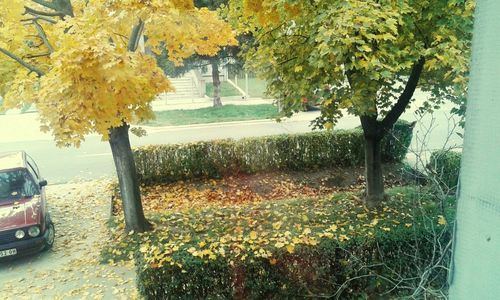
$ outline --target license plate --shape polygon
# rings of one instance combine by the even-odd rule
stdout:
[[[17,253],[17,249],[13,248],[14,249],[9,249],[0,251],[0,258],[3,257],[16,255]]]

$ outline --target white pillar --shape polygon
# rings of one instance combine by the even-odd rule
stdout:
[[[245,73],[245,91],[247,99],[250,97],[249,94],[249,82],[248,73]]]
[[[471,299],[500,299],[500,107],[500,20],[498,16],[500,12],[500,0],[478,0],[477,4],[474,28],[472,66],[467,107],[464,146],[461,168],[454,254],[450,277],[451,284],[450,299],[466,300]]]

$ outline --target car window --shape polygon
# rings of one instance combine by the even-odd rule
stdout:
[[[32,166],[28,163],[28,171],[30,172],[34,179],[35,178],[37,181],[40,178],[38,174]]]
[[[19,198],[31,197],[35,195],[40,193],[37,185],[34,181],[32,177],[27,170],[23,169],[18,169],[16,170],[12,170],[0,172],[0,201],[4,200],[21,199]]]
[[[26,153],[26,157],[28,165],[30,168],[32,172],[34,172],[35,177],[37,178],[41,178],[41,176],[38,168],[36,164],[32,158],[28,155]]]

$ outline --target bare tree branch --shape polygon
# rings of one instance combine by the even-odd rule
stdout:
[[[54,1],[48,2],[50,1],[40,0],[31,0],[34,2],[48,8],[55,10],[57,10],[57,9],[54,3],[52,2]]]
[[[398,99],[397,103],[395,104],[383,120],[382,124],[386,129],[392,127],[407,107],[411,99],[416,88],[425,63],[425,58],[422,57],[413,65],[412,70],[404,90]]]
[[[58,11],[52,12],[47,12],[33,9],[29,7],[25,6],[25,14],[30,14],[35,16],[39,16],[56,17],[63,17],[64,15],[63,13]]]
[[[129,40],[128,47],[128,51],[135,52],[137,49],[141,38],[144,31],[144,22],[141,20],[139,20],[139,23],[133,27]]]
[[[43,54],[38,54],[28,55],[25,57],[30,59],[33,58],[43,57],[50,56],[51,53],[41,53]]]
[[[41,77],[46,74],[41,70],[35,66],[32,65],[28,63],[18,56],[7,50],[3,48],[0,48],[0,52],[4,54],[17,62],[30,71],[35,73],[39,76],[37,77]]]
[[[41,38],[48,49],[49,53],[53,53],[54,52],[54,48],[53,47],[50,43],[44,30],[42,26],[35,20],[33,20],[33,23],[38,33],[40,38]]]
[[[52,24],[54,24],[58,23],[54,20],[48,17],[34,14],[28,13],[29,14],[33,16],[33,18],[29,18],[21,20],[23,22],[31,22],[39,20],[42,20]]]
[[[63,13],[67,16],[75,17],[74,16],[73,7],[71,3],[71,0],[53,0],[54,5],[55,5],[57,10]]]
[[[71,2],[71,0],[53,0],[49,2],[50,1],[42,0],[33,0],[31,1],[47,8],[56,11],[53,13],[49,13],[41,11],[36,11],[37,14],[43,15],[52,14],[48,16],[59,16],[64,19],[64,16],[69,16],[74,17],[73,8]]]

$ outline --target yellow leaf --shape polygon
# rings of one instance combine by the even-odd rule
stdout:
[[[315,239],[310,239],[308,242],[308,244],[314,246],[318,244],[318,241]]]
[[[276,222],[272,224],[273,228],[273,229],[277,230],[281,228],[282,224],[282,222]]]
[[[301,72],[303,69],[303,67],[299,65],[295,67],[294,71],[297,73]]]
[[[372,51],[371,47],[365,44],[361,46],[362,50],[366,52],[370,52]]]
[[[285,244],[282,242],[277,242],[275,245],[276,248],[282,248]]]
[[[339,236],[339,239],[341,242],[344,241],[351,239],[346,235],[342,234]]]
[[[320,232],[319,237],[323,237],[330,238],[330,239],[334,237],[333,233],[327,232],[325,233],[321,233]]]
[[[444,216],[443,215],[439,215],[438,218],[438,224],[441,225],[446,225],[447,223],[447,222]]]
[[[331,122],[326,122],[324,125],[325,129],[330,130],[334,129],[333,128],[333,123]]]
[[[368,217],[367,216],[367,214],[365,213],[361,214],[357,214],[357,218],[360,219]]]

